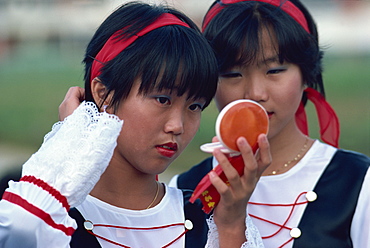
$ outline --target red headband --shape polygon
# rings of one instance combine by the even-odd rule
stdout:
[[[222,6],[222,4],[231,4],[240,2],[253,1],[262,2],[267,3],[280,8],[289,15],[296,21],[309,33],[310,33],[308,26],[307,21],[303,13],[291,2],[287,0],[233,0],[221,0],[218,2],[209,10],[204,19],[203,25],[202,29],[205,30],[209,23],[225,6]]]
[[[338,148],[339,144],[340,127],[338,118],[335,112],[329,104],[325,99],[319,92],[312,88],[308,88],[304,90],[308,99],[314,104],[317,113],[320,129],[320,138],[325,142],[333,146]],[[308,135],[308,130],[307,119],[303,103],[301,103],[295,115],[295,119],[298,127],[305,135]]]
[[[160,16],[152,23],[136,34],[127,39],[119,40],[118,35],[123,31],[121,30],[117,31],[110,37],[96,56],[93,62],[91,70],[91,80],[92,80],[101,74],[101,69],[105,63],[113,59],[121,52],[134,42],[138,38],[156,29],[164,26],[173,25],[179,25],[184,26],[190,28],[187,24],[174,15],[169,13],[165,13]]]

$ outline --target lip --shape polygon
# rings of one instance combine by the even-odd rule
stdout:
[[[164,144],[158,145],[157,144],[156,148],[159,154],[161,154],[163,156],[170,158],[174,156],[177,152],[178,148],[177,144],[172,142],[169,142]]]
[[[275,113],[273,112],[267,112],[268,117],[270,120],[271,116]]]

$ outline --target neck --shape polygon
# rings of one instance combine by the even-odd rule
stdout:
[[[288,171],[298,163],[300,159],[304,156],[311,146],[313,142],[313,140],[307,137],[297,129],[296,125],[295,128],[289,130],[289,132],[281,132],[273,137],[269,139],[270,144],[270,148],[272,159],[271,165],[267,168],[263,174],[263,176],[271,175],[273,172],[277,174],[281,174]],[[285,164],[288,164],[288,166],[284,167]]]
[[[164,188],[162,184],[158,184],[155,175],[149,175],[128,169],[122,166],[118,166],[113,163],[111,163],[103,174],[98,182],[93,189],[90,194],[95,197],[105,202],[118,207],[135,210],[140,210],[145,209],[150,205],[152,207],[158,204],[164,195]],[[154,197],[157,199],[153,202]]]

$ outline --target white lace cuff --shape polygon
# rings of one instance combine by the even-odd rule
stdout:
[[[100,113],[95,105],[90,102],[83,102],[75,111],[62,122],[54,124],[52,131],[45,136],[43,144],[37,152],[23,165],[22,176],[32,176],[45,182],[53,188],[60,192],[67,200],[70,206],[77,206],[85,199],[87,195],[92,189],[110,162],[115,147],[117,143],[117,138],[124,122],[116,116],[106,113]]]
[[[256,226],[254,225],[252,220],[249,215],[247,215],[245,223],[246,223],[246,227],[245,236],[247,241],[240,247],[242,248],[264,248],[264,247],[261,236]],[[206,247],[209,248],[214,248],[219,247],[219,237],[217,227],[215,223],[212,215],[207,221],[209,228],[208,237]]]

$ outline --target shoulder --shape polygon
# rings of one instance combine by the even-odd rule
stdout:
[[[353,188],[355,183],[360,188],[367,173],[370,165],[370,159],[366,155],[351,151],[340,149],[338,149],[332,157],[323,174],[322,178],[326,178],[326,180],[331,180],[331,183],[340,182],[344,185],[352,185]]]
[[[370,158],[367,156],[363,154],[357,152],[341,149],[339,149],[334,155],[332,161],[337,161],[340,163],[345,164],[349,166],[354,167],[354,166],[363,168],[367,170],[370,165]]]
[[[327,144],[317,141],[311,149],[312,150],[311,155],[311,162],[314,161],[316,162],[320,160],[327,160],[328,165],[334,165],[339,166],[344,170],[343,166],[349,169],[361,168],[367,170],[370,165],[370,158],[363,154],[357,152],[344,149],[339,149]]]

